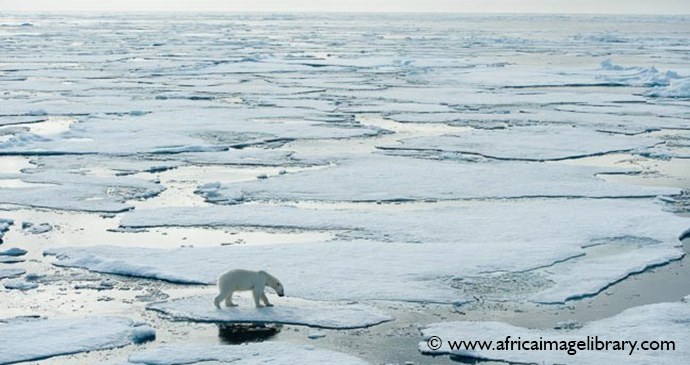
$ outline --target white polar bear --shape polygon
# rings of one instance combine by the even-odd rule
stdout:
[[[261,306],[260,301],[263,301],[266,306],[273,306],[269,302],[264,292],[266,286],[273,288],[280,297],[284,297],[284,289],[281,283],[278,279],[264,271],[253,271],[241,269],[232,269],[225,272],[219,276],[217,285],[220,292],[214,299],[214,305],[220,309],[220,303],[224,300],[227,307],[233,307],[238,306],[232,302],[232,296],[235,291],[253,291],[253,296],[256,308]]]

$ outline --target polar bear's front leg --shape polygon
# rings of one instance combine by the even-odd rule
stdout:
[[[265,306],[270,307],[274,306],[272,305],[274,304],[269,303],[268,299],[265,293],[266,292],[262,292],[261,296],[261,300],[264,302]]]
[[[258,286],[253,289],[253,296],[255,304],[255,305],[257,308],[261,307],[260,301],[262,296],[264,295],[263,292],[263,286],[259,287]]]

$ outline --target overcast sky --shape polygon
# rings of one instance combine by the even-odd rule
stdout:
[[[403,12],[458,12],[473,13],[490,12],[511,13],[515,12],[526,13],[609,13],[632,14],[690,14],[690,0],[319,0],[134,0],[0,0],[0,11],[277,11],[296,11]]]

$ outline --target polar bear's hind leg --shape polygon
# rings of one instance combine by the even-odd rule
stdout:
[[[214,305],[218,308],[220,308],[220,303],[227,297],[227,293],[222,291],[214,298]]]
[[[232,291],[228,293],[226,298],[225,299],[225,303],[226,307],[236,307],[237,305],[232,302],[232,298],[234,291],[233,293]]]

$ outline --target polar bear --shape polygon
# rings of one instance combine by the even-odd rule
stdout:
[[[214,299],[214,305],[220,309],[220,303],[224,300],[227,307],[233,307],[238,306],[232,302],[232,296],[235,291],[253,291],[253,296],[256,308],[261,307],[260,301],[263,301],[266,306],[273,306],[269,302],[264,292],[266,286],[273,288],[280,297],[284,297],[284,289],[281,282],[275,277],[264,271],[255,271],[240,269],[232,269],[225,272],[219,276],[217,285],[220,292]]]

